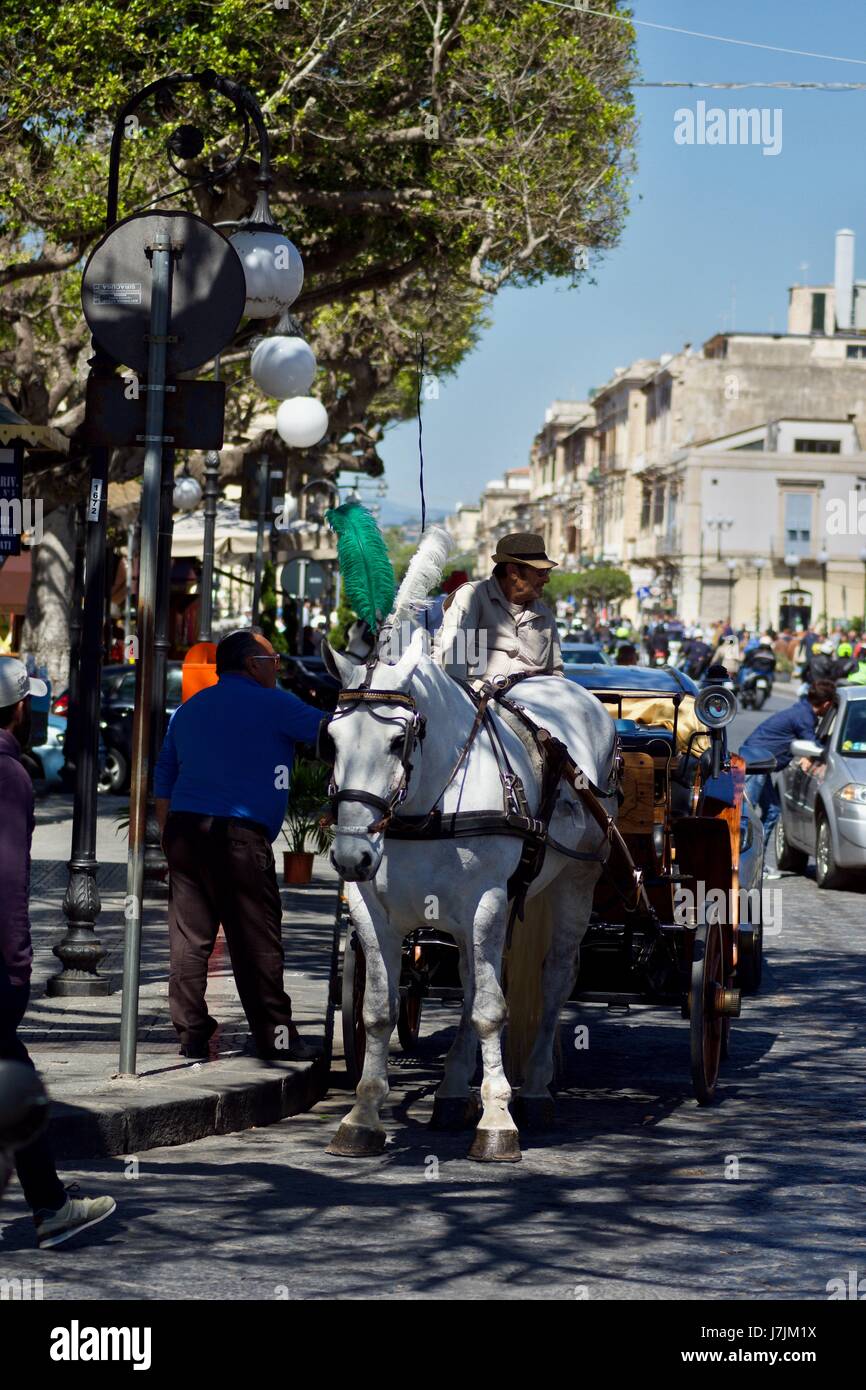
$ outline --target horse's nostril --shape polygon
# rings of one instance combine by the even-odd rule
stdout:
[[[366,870],[372,863],[372,856],[366,849],[361,856],[360,861],[360,867]]]

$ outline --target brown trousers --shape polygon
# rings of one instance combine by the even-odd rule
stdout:
[[[292,1028],[291,1002],[283,987],[282,906],[276,878],[274,855],[266,831],[250,822],[181,812],[169,814],[163,842],[170,872],[169,909],[170,974],[169,997],[171,1018],[182,1046],[204,1044],[217,1027],[205,1004],[208,964],[221,922],[224,931],[240,998],[258,1051],[265,1055],[274,1053],[276,1028]]]

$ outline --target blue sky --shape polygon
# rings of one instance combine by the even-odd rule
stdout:
[[[493,325],[459,371],[423,409],[427,506],[451,508],[457,501],[475,501],[487,480],[526,463],[529,447],[552,398],[583,398],[618,366],[701,342],[720,329],[784,330],[789,285],[832,280],[834,231],[848,225],[858,233],[856,274],[866,280],[865,154],[866,92],[642,90],[636,92],[639,121],[638,164],[629,218],[619,247],[593,266],[594,284],[571,289],[556,281],[534,289],[504,291],[492,304]],[[846,63],[768,52],[638,27],[638,48],[643,80],[866,82],[866,5],[860,0],[726,0],[633,0],[634,18],[860,61]],[[768,107],[782,110],[782,147],[776,156],[765,156],[757,146],[683,146],[674,142],[675,111],[704,100],[708,107]],[[382,447],[391,502],[419,508],[417,430],[413,422],[390,430]]]

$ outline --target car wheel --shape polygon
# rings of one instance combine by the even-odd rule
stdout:
[[[781,813],[776,823],[774,839],[777,867],[781,870],[802,874],[806,869],[808,861],[807,853],[791,846],[786,835],[784,824],[784,817]]]
[[[99,777],[98,787],[101,792],[120,794],[126,789],[129,775],[129,769],[127,761],[124,755],[116,749],[107,749],[105,763]]]
[[[816,836],[816,882],[820,889],[839,889],[847,886],[848,874],[837,867],[834,859],[831,833],[828,822],[823,815],[818,821]]]

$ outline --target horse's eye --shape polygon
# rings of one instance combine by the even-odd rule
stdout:
[[[400,754],[402,751],[404,741],[402,736],[392,739],[390,747],[390,751],[395,754]]]

